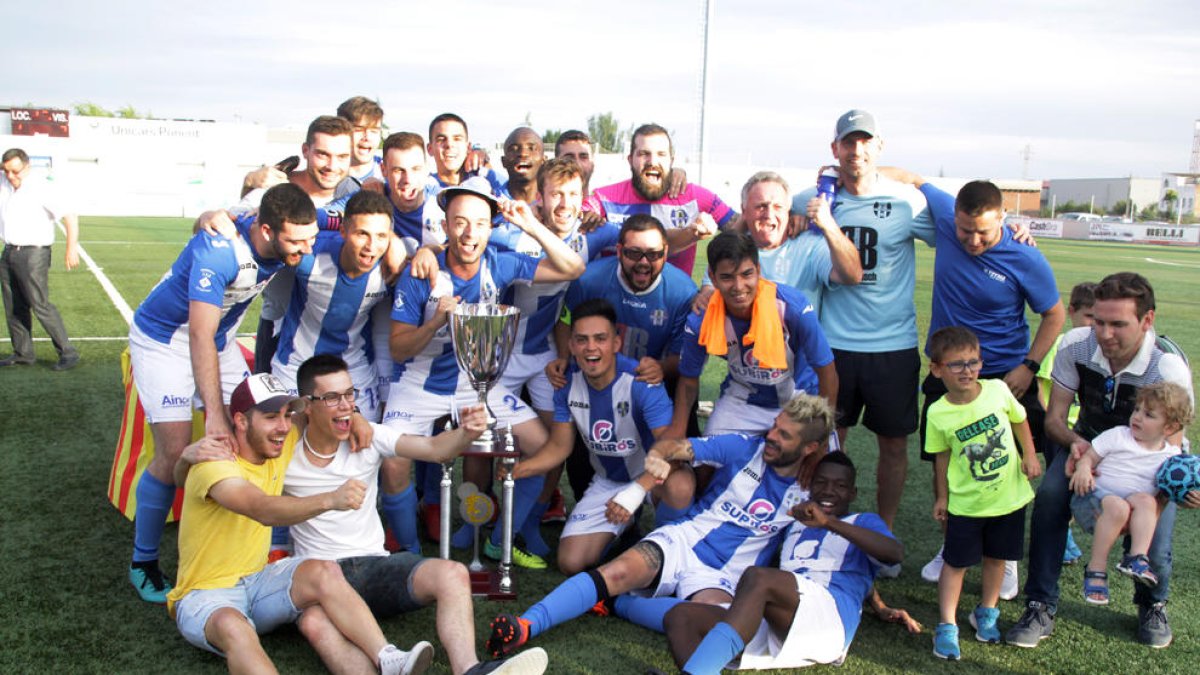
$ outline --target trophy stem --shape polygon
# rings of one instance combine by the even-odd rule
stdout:
[[[502,554],[499,569],[500,576],[499,589],[502,593],[508,593],[512,591],[512,580],[511,576],[512,562],[513,518],[513,495],[515,482],[512,475],[512,471],[515,463],[515,457],[504,457],[502,461],[506,469],[503,483]],[[509,428],[510,437],[512,432]]]
[[[451,518],[451,497],[453,461],[442,464],[442,477],[439,485],[441,506],[439,527],[440,531],[439,554],[442,559],[450,560]]]
[[[495,430],[497,421],[490,410],[487,404],[487,397],[488,389],[486,384],[476,388],[478,399],[478,404],[482,406],[487,417],[487,427],[483,432],[471,445],[478,450],[485,451],[489,451],[493,450],[496,439]]]

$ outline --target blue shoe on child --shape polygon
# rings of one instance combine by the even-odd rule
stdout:
[[[976,639],[981,642],[992,643],[999,643],[1001,636],[997,626],[999,614],[998,608],[989,608],[977,606],[970,617],[970,622],[976,631]]]
[[[1067,532],[1066,545],[1063,558],[1063,564],[1068,565],[1073,565],[1078,562],[1082,555],[1082,551],[1076,543],[1073,536],[1072,530],[1068,527]]]
[[[960,654],[958,635],[958,628],[955,624],[941,623],[937,625],[935,632],[933,653],[936,657],[948,660],[959,660]]]

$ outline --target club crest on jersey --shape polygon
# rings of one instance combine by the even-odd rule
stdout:
[[[200,271],[201,278],[196,282],[200,290],[205,291],[211,290],[212,286],[212,278],[215,274],[215,272],[206,268],[202,268]]]
[[[666,311],[660,308],[652,311],[650,314],[652,324],[656,326],[663,326],[666,322]]]
[[[674,228],[683,228],[687,227],[689,218],[686,210],[682,208],[676,208],[671,210],[670,216],[671,226]]]
[[[622,401],[617,403],[615,407],[617,414],[623,417],[628,415],[630,408],[630,403],[627,401]]]
[[[885,219],[891,216],[892,210],[892,204],[889,202],[880,202],[878,201],[873,203],[873,211],[876,218]]]

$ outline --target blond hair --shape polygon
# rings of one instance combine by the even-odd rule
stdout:
[[[1153,407],[1161,411],[1168,425],[1175,424],[1182,430],[1191,423],[1193,415],[1192,407],[1188,393],[1182,386],[1171,382],[1162,381],[1139,388],[1137,393],[1135,403],[1147,407]]]
[[[784,405],[782,412],[786,414],[791,421],[803,427],[802,438],[802,445],[815,441],[823,441],[828,438],[834,427],[834,412],[828,401],[821,397],[803,393],[799,393]]]

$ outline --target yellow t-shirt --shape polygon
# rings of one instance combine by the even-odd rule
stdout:
[[[243,577],[259,571],[265,566],[270,545],[271,528],[245,516],[227,510],[209,497],[210,490],[220,481],[233,478],[245,479],[268,495],[279,496],[282,492],[284,475],[293,455],[299,436],[294,427],[285,440],[281,455],[257,465],[238,457],[236,461],[203,462],[191,468],[185,486],[178,540],[180,565],[177,583],[168,596],[168,609],[173,617],[175,603],[191,591],[201,589],[231,588]]]
[[[1021,469],[1021,454],[1009,423],[1025,422],[1026,412],[1002,380],[978,380],[982,390],[973,402],[959,405],[950,402],[944,397],[935,402],[928,411],[926,446],[927,453],[951,452],[948,470],[948,511],[954,515],[974,517],[989,517],[1009,514],[1031,501],[1034,495],[1030,484]]]
[[[1053,363],[1063,336],[1059,335],[1044,358],[1036,377],[1042,401],[1048,408],[1052,386],[1052,379]],[[1067,421],[1069,427],[1073,428],[1078,418],[1079,408],[1077,401],[1072,401],[1068,413]]]

